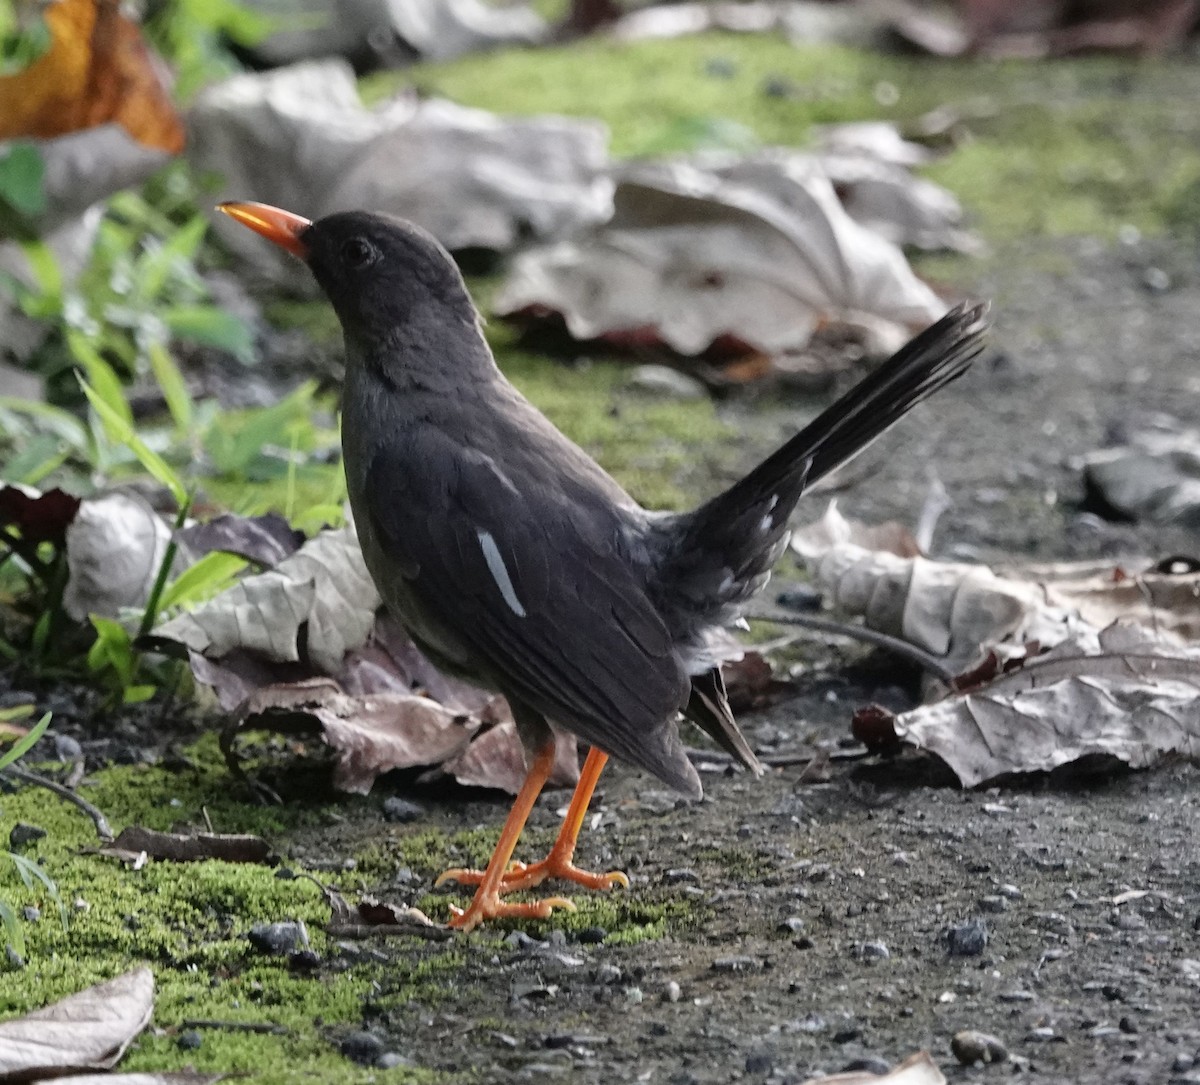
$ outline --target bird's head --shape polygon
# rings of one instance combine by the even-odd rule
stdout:
[[[304,261],[333,305],[349,341],[356,340],[369,349],[405,336],[420,336],[424,330],[465,325],[474,330],[477,315],[462,278],[452,258],[432,236],[415,225],[391,216],[361,211],[335,213],[314,221],[265,204],[246,202],[222,202],[218,209]]]

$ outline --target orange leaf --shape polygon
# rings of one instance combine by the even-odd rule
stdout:
[[[111,122],[119,123],[139,143],[177,154],[184,144],[184,129],[174,108],[158,63],[148,50],[136,25],[121,14],[117,0],[58,0],[47,8],[44,16],[52,38],[50,49],[22,71],[0,79],[0,139],[19,137],[53,137]]]

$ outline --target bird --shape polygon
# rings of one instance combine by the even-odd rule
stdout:
[[[557,878],[597,891],[630,884],[622,871],[592,872],[574,865],[576,842],[595,788],[609,756],[645,771],[689,797],[702,798],[702,785],[679,737],[678,718],[690,719],[755,776],[764,770],[734,720],[720,672],[726,627],[765,584],[789,540],[789,518],[805,490],[856,454],[917,404],[963,374],[983,348],[987,304],[961,304],[918,335],[740,480],[689,512],[646,511],[584,451],[566,437],[504,377],[484,337],[481,318],[453,258],[428,232],[400,218],[363,211],[337,212],[313,221],[267,204],[230,201],[217,208],[306,263],[341,322],[346,362],[342,409],[342,443],[349,501],[366,565],[386,606],[436,667],[506,696],[526,755],[526,774],[485,870],[451,868],[438,879],[477,887],[466,908],[453,907],[449,925],[466,932],[490,920],[542,918],[575,905],[564,896],[517,902],[504,898]],[[547,858],[530,864],[511,861],[523,827],[554,766],[555,729],[568,731],[590,746],[566,815]]]

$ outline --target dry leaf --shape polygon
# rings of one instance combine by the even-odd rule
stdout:
[[[347,652],[364,644],[373,626],[380,599],[366,567],[352,526],[338,530],[321,532],[270,571],[242,579],[238,584],[186,614],[174,618],[155,630],[155,636],[184,645],[193,652],[216,660],[239,649],[251,651],[271,661],[300,661],[301,627],[306,631],[307,658],[324,674],[337,673]]]
[[[0,78],[0,139],[19,137],[50,138],[116,121],[140,143],[174,154],[182,150],[185,135],[158,67],[145,45],[137,27],[122,14],[117,0],[58,0],[43,9],[52,40],[48,51],[17,74]]]
[[[135,1038],[149,1022],[153,1010],[154,978],[149,968],[143,966],[107,982],[96,985],[23,1017],[0,1023],[0,1081],[20,1081],[55,1076],[80,1070],[105,1069],[115,1064]]]
[[[869,1071],[854,1071],[809,1079],[803,1085],[946,1085],[946,1079],[929,1054],[923,1051],[910,1057],[887,1073],[879,1075]]]
[[[278,512],[249,517],[227,513],[206,522],[187,526],[175,533],[175,540],[185,544],[190,554],[197,558],[211,551],[222,551],[238,555],[259,566],[272,568],[298,550],[305,540],[304,533],[294,529]]]
[[[1081,632],[1095,632],[1119,619],[1136,622],[1178,642],[1200,637],[1200,572],[1176,574],[1157,572],[1148,561],[1118,569],[1108,566],[1098,572],[1095,563],[1009,568],[996,572],[982,565],[936,561],[920,556],[901,556],[895,552],[896,539],[881,541],[872,530],[846,521],[832,504],[821,522],[795,532],[791,543],[835,608],[862,616],[869,627],[900,637],[944,658],[949,669],[962,672],[978,662],[991,647],[1003,654],[1019,650],[1030,640],[1049,647]]]
[[[1200,528],[1200,431],[1180,429],[1171,424],[1138,432],[1122,445],[1090,453],[1083,460],[1084,478],[1091,504],[1100,506],[1100,510],[1127,519],[1158,524],[1178,524],[1185,527]]]
[[[964,787],[976,787],[1009,774],[1050,771],[1074,764],[1089,767],[1114,760],[1134,769],[1148,768],[1170,754],[1200,758],[1200,649],[1171,645],[1134,625],[1116,625],[1102,632],[1071,639],[1007,672],[983,687],[891,718],[891,738],[938,755],[951,769]],[[887,723],[876,717],[856,727],[856,736],[877,746]]]
[[[15,527],[23,539],[33,543],[52,542],[60,546],[65,540],[66,532],[79,510],[80,499],[57,488],[41,493],[29,487],[0,484],[0,527]]]
[[[530,321],[558,314],[575,340],[658,341],[679,354],[695,356],[730,340],[744,351],[779,352],[804,348],[818,328],[830,323],[857,325],[900,339],[942,315],[946,306],[913,274],[898,248],[855,222],[842,207],[828,178],[816,172],[802,173],[767,159],[710,161],[704,166],[685,161],[629,165],[619,170],[613,219],[577,238],[520,254],[494,302],[497,313]]]
[[[241,75],[202,92],[189,114],[191,163],[199,170],[223,176],[222,198],[255,199],[292,209],[314,219],[333,212],[365,207],[406,217],[429,230],[448,248],[480,247],[503,252],[525,237],[552,237],[608,216],[612,184],[607,177],[607,130],[600,122],[556,117],[504,118],[437,99],[401,98],[368,110],[361,103],[352,69],[345,63],[325,60],[265,73]],[[300,291],[314,289],[306,271],[228,222],[215,225],[227,245],[253,266]]]
[[[81,501],[75,518],[66,531],[68,579],[63,598],[63,608],[75,621],[85,621],[90,613],[115,619],[124,607],[143,607],[148,600],[171,538],[170,528],[141,496],[131,492],[116,492]]]

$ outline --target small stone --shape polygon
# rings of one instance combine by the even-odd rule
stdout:
[[[422,805],[407,799],[396,796],[390,796],[383,801],[382,810],[385,819],[390,822],[399,823],[406,823],[418,820],[425,816],[426,810]]]
[[[987,945],[988,935],[986,924],[980,919],[972,919],[948,929],[944,934],[950,956],[978,956],[982,954]]]
[[[339,1050],[343,1056],[361,1065],[368,1066],[377,1064],[378,1060],[384,1053],[384,1045],[382,1040],[376,1036],[366,1031],[356,1031],[348,1034],[343,1038],[339,1046]]]
[[[866,1073],[878,1076],[888,1075],[891,1069],[890,1064],[878,1057],[866,1056],[851,1061],[842,1069],[847,1073]]]
[[[1046,1042],[1055,1040],[1057,1035],[1052,1027],[1046,1026],[1032,1029],[1027,1033],[1025,1039],[1030,1042]]]
[[[700,879],[698,872],[691,868],[674,868],[666,871],[663,877],[665,882],[669,884],[690,883],[698,883]]]
[[[861,1038],[862,1032],[861,1028],[854,1026],[847,1026],[835,1032],[832,1038],[833,1042],[840,1045],[856,1041]]]
[[[1145,918],[1140,914],[1136,912],[1123,912],[1118,914],[1115,920],[1115,925],[1118,930],[1129,931],[1138,931],[1146,928],[1147,922]]]
[[[1149,293],[1163,293],[1171,289],[1172,283],[1170,275],[1162,268],[1152,266],[1146,268],[1142,274],[1142,284]]]
[[[744,824],[739,826],[736,832],[737,838],[743,840],[753,838],[756,834],[754,827],[748,824]],[[1200,924],[1200,917],[1197,917],[1197,923]]]
[[[522,930],[516,929],[509,933],[504,940],[507,945],[516,950],[528,951],[543,948],[545,943],[533,938]]]
[[[744,1064],[746,1072],[752,1074],[769,1074],[773,1067],[773,1054],[768,1052],[756,1052],[747,1056]]]
[[[856,948],[855,954],[859,959],[868,960],[890,959],[890,951],[883,941],[870,941],[859,944]]]
[[[41,916],[40,909],[35,906],[25,906],[22,910],[22,914],[25,921],[30,922],[36,922],[40,920]]]
[[[978,907],[981,912],[992,914],[997,914],[1002,913],[1008,910],[1010,906],[1008,899],[1000,895],[990,895],[980,899],[978,903]]]
[[[671,1003],[678,1003],[682,996],[681,988],[678,982],[671,980],[666,985],[664,989],[663,996],[664,1001]]]
[[[254,924],[247,937],[253,946],[260,951],[271,955],[282,956],[296,949],[306,940],[300,923],[290,921]]]
[[[990,1034],[976,1030],[962,1030],[954,1035],[951,1041],[951,1050],[958,1062],[966,1066],[1001,1062],[1008,1058],[1008,1050],[1001,1040]]]
[[[753,972],[761,970],[762,966],[761,961],[754,957],[746,955],[737,955],[718,958],[712,962],[711,967],[712,971],[729,973],[736,972]]]
[[[288,966],[292,971],[304,973],[313,971],[321,965],[321,957],[313,949],[300,949],[291,952],[288,956]]]
[[[704,73],[712,78],[730,79],[737,75],[738,65],[733,59],[721,56],[714,56],[707,59],[704,65]]]
[[[823,597],[822,593],[811,587],[804,585],[793,585],[784,590],[777,593],[776,598],[777,604],[788,609],[808,613],[814,613],[820,611],[823,605]]]
[[[624,990],[624,997],[627,1004],[631,1006],[640,1005],[644,1000],[644,993],[640,987],[632,986]]]
[[[1175,1056],[1171,1068],[1174,1073],[1186,1073],[1195,1067],[1195,1060],[1192,1056],[1185,1053],[1182,1053]]]
[[[396,1052],[388,1051],[379,1056],[375,1063],[376,1068],[387,1070],[411,1065],[411,1060],[408,1059]]]
[[[998,891],[999,894],[1009,900],[1019,900],[1023,898],[1023,894],[1019,887],[1010,883],[1006,883],[999,886]]]
[[[180,1033],[177,1038],[177,1046],[181,1049],[187,1051],[197,1050],[202,1046],[203,1038],[200,1032],[191,1028]]]
[[[769,75],[761,82],[761,93],[767,98],[791,99],[799,96],[799,89],[793,81],[781,75]]]
[[[622,972],[620,968],[613,964],[609,963],[604,963],[597,968],[595,975],[596,982],[603,985],[612,985],[620,982],[622,978]]]
[[[691,400],[707,398],[708,393],[703,384],[697,380],[668,366],[653,364],[636,366],[626,379],[627,387],[643,393],[678,400]]]
[[[577,934],[576,938],[579,943],[584,944],[601,944],[606,940],[608,933],[605,928],[599,926],[595,926],[584,929]]]
[[[71,736],[55,734],[54,739],[55,755],[58,760],[66,762],[76,761],[83,757],[83,751],[79,742]]]
[[[795,916],[791,916],[784,919],[779,925],[779,930],[784,933],[799,934],[803,932],[805,925],[804,921],[801,917]]]
[[[1131,1018],[1127,1016],[1122,1016],[1118,1022],[1118,1027],[1122,1033],[1129,1035],[1137,1034],[1139,1030],[1136,1022]]]
[[[21,822],[17,822],[10,831],[9,838],[10,847],[14,850],[18,850],[47,836],[47,831],[39,826]]]

